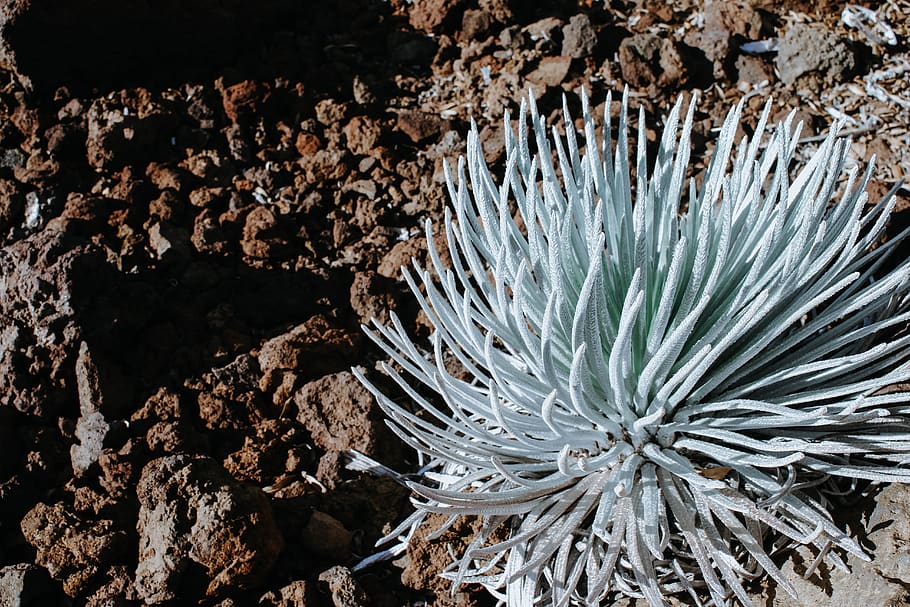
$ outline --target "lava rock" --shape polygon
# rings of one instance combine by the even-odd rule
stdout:
[[[164,261],[175,260],[185,260],[190,257],[191,251],[190,234],[183,228],[174,225],[166,221],[159,221],[150,226],[148,232],[148,243],[157,258]]]
[[[731,34],[725,30],[716,29],[714,30],[696,31],[686,36],[685,43],[702,51],[707,59],[713,64],[713,76],[717,79],[722,79],[726,77],[731,57]]]
[[[394,281],[372,271],[356,272],[350,291],[350,300],[352,308],[358,315],[362,324],[369,324],[375,319],[382,324],[388,324],[390,317],[390,312],[397,308],[397,292]]]
[[[795,549],[793,555],[780,567],[784,577],[790,582],[800,597],[795,599],[785,592],[776,592],[773,602],[774,607],[854,607],[859,604],[868,607],[891,607],[908,604],[908,592],[901,584],[883,577],[876,571],[875,564],[864,561],[851,555],[846,559],[849,572],[823,564],[808,580],[804,578],[805,569],[814,561],[816,554],[802,546]]]
[[[423,141],[439,134],[442,128],[443,121],[439,116],[418,110],[406,110],[399,112],[397,118],[397,129],[408,136],[413,143],[419,143]]]
[[[294,464],[302,460],[295,445],[304,443],[306,439],[302,430],[294,421],[286,418],[264,420],[255,426],[254,433],[245,437],[243,445],[240,449],[228,455],[224,462],[224,468],[236,478],[251,481],[261,485],[269,483],[287,472],[297,472],[296,468],[288,471],[289,463]]]
[[[738,82],[750,84],[759,84],[763,82],[773,82],[775,77],[773,70],[769,64],[765,62],[762,58],[745,55],[740,55],[736,60],[734,66],[737,73]]]
[[[130,163],[150,160],[169,137],[174,123],[173,116],[159,111],[149,112],[141,117],[135,111],[131,111],[117,99],[99,98],[94,101],[87,112],[87,127],[86,146],[88,163],[97,170],[116,170]]]
[[[907,547],[906,538],[910,537],[910,488],[902,484],[893,484],[885,487],[875,498],[876,506],[869,519],[867,527],[872,530],[869,534],[869,539],[875,546],[873,565],[887,580],[899,580],[904,584],[910,583],[910,552]]]
[[[442,31],[443,26],[452,22],[458,9],[464,4],[464,0],[417,0],[411,3],[408,15],[409,23],[413,28],[431,33]]]
[[[748,40],[757,40],[761,38],[763,32],[764,22],[762,14],[749,0],[705,0],[703,10],[705,31],[725,31],[731,34],[740,36]]]
[[[265,376],[277,370],[294,370],[306,379],[312,379],[350,366],[357,354],[360,338],[359,334],[353,334],[335,325],[322,315],[317,315],[281,334],[267,341],[261,346],[258,357],[259,364]]]
[[[52,583],[45,570],[30,563],[21,563],[0,568],[0,606],[7,607],[42,607],[50,605],[63,605],[62,596],[54,596],[59,593]]]
[[[794,24],[787,31],[781,41],[776,61],[782,83],[789,85],[805,86],[816,90],[822,86],[830,86],[855,74],[858,66],[857,55],[850,43],[824,27],[802,24]]]
[[[89,294],[102,290],[106,282],[106,261],[101,251],[77,238],[49,229],[34,234],[0,250],[0,317],[8,319],[0,333],[0,405],[13,406],[21,411],[40,416],[58,414],[71,397],[66,390],[67,379],[71,377],[75,353],[81,340],[82,325],[75,306],[86,301]]]
[[[336,566],[319,574],[319,581],[326,585],[330,593],[334,607],[366,607],[370,602],[365,592],[348,568],[341,566]]]
[[[469,9],[464,12],[459,39],[465,42],[485,39],[489,35],[491,24],[491,17],[489,13],[483,10]]]
[[[381,129],[378,123],[374,119],[364,116],[356,116],[348,122],[343,129],[347,144],[348,149],[355,155],[368,155],[378,143],[381,133]]]
[[[0,179],[0,237],[11,228],[21,223],[24,217],[25,205],[25,195],[20,184],[16,181],[11,179]]]
[[[111,520],[85,520],[74,514],[66,504],[60,502],[53,505],[39,503],[30,510],[21,521],[20,527],[25,540],[36,549],[36,562],[45,568],[52,577],[62,582],[64,591],[69,597],[75,597],[87,590],[95,577],[109,563],[122,562],[126,557],[128,543],[125,531],[118,529]]]
[[[558,86],[564,81],[571,65],[571,57],[565,56],[543,57],[536,68],[527,75],[527,80],[532,84],[544,87]],[[544,91],[534,91],[541,94]]]
[[[369,391],[348,370],[328,375],[305,384],[295,395],[295,402],[298,408],[298,419],[308,430],[315,445],[325,451],[355,449],[369,455],[376,455],[379,444],[379,437],[385,429],[378,406]]]
[[[222,88],[222,103],[225,114],[232,123],[245,122],[251,121],[263,107],[270,97],[270,92],[268,88],[258,82],[250,80],[247,80]]]
[[[655,87],[676,86],[687,80],[687,70],[676,43],[670,39],[650,33],[639,33],[625,39],[620,44],[618,52],[623,79],[632,86],[651,89]]]
[[[592,25],[589,16],[583,13],[580,13],[570,18],[569,23],[562,28],[563,38],[561,55],[576,58],[586,57],[592,53],[597,43],[597,35]]]
[[[259,599],[258,604],[262,607],[315,607],[321,605],[316,596],[316,591],[312,584],[304,580],[295,580],[275,591],[271,591],[265,594]]]
[[[336,562],[345,561],[350,557],[353,538],[353,534],[345,528],[343,524],[333,517],[317,510],[311,514],[306,526],[302,529],[300,540],[307,552],[318,558]]]
[[[192,562],[201,567],[208,579],[206,596],[216,597],[231,589],[244,588],[260,583],[274,564],[283,547],[283,539],[275,523],[268,497],[257,487],[238,483],[216,462],[208,458],[177,455],[152,460],[143,470],[137,492],[140,506],[137,530],[139,537],[139,562],[136,572],[135,586],[146,604],[158,604],[184,597],[179,594],[181,578],[190,573]]]

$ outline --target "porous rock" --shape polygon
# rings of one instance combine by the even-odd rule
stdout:
[[[463,4],[465,0],[417,0],[411,4],[408,17],[412,27],[430,33],[440,31],[444,25],[451,22],[457,9]]]
[[[886,578],[899,580],[905,584],[910,584],[910,547],[907,542],[910,537],[910,486],[896,483],[886,486],[875,498],[876,506],[871,515],[867,526],[870,530],[869,539],[874,545],[873,566]]]
[[[259,583],[270,570],[283,547],[283,539],[275,523],[268,497],[257,487],[238,483],[216,462],[210,458],[175,455],[152,460],[143,470],[137,491],[140,507],[137,528],[139,535],[139,562],[136,572],[136,588],[146,604],[158,604],[176,599],[182,577],[194,563],[202,567],[208,578],[206,596],[217,596],[226,590],[246,587]]]
[[[40,416],[58,412],[66,400],[64,389],[74,364],[74,355],[80,341],[82,329],[76,309],[77,302],[86,301],[86,296],[104,284],[106,265],[101,251],[80,239],[53,230],[43,230],[0,250],[0,318],[5,319],[0,331],[0,405],[14,406],[21,411]]]
[[[387,324],[390,318],[389,314],[397,308],[397,297],[395,281],[370,270],[356,273],[350,291],[350,299],[351,305],[363,324],[370,324],[374,318],[381,323]]]
[[[581,58],[590,55],[597,43],[597,35],[592,25],[589,17],[585,13],[580,13],[570,18],[569,23],[562,28],[563,36],[561,55],[576,58]]]
[[[347,370],[319,378],[304,385],[294,396],[298,409],[298,419],[309,431],[316,446],[326,451],[355,449],[372,456],[379,446],[377,440],[382,424],[378,407],[369,391]]]
[[[140,116],[135,110],[131,112],[119,99],[100,98],[94,101],[87,112],[87,135],[86,144],[88,163],[97,170],[118,169],[130,163],[150,159],[158,147],[166,141],[173,123],[172,116],[161,111],[152,111]]]
[[[334,607],[366,607],[369,603],[368,597],[349,569],[342,566],[336,566],[319,574],[319,581],[326,585],[330,593]]]
[[[442,120],[436,115],[426,112],[418,110],[404,110],[398,114],[397,121],[397,128],[411,139],[412,142],[417,143],[439,134],[442,127]]]
[[[324,316],[316,315],[299,325],[267,341],[261,346],[258,357],[259,365],[265,375],[277,370],[293,370],[308,380],[348,367],[354,360],[361,337],[337,326]]]
[[[762,36],[763,20],[762,15],[750,0],[706,0],[703,5],[704,27],[706,31],[725,31],[742,37],[748,40],[757,40]]]
[[[45,570],[30,563],[21,563],[0,568],[0,607],[40,607],[63,604],[58,597],[54,596],[55,589]]]
[[[795,598],[779,588],[761,603],[762,607],[854,607],[859,604],[865,607],[894,607],[907,604],[908,593],[900,584],[885,578],[876,571],[875,565],[851,556],[846,560],[850,571],[846,572],[822,562],[814,574],[807,579],[803,577],[816,555],[804,546],[796,549],[781,568],[783,575],[793,586],[799,598]]]
[[[655,87],[673,86],[683,83],[688,75],[685,65],[675,42],[668,38],[649,33],[639,33],[627,38],[620,43],[618,54],[623,79],[629,84],[635,87]]]
[[[20,528],[25,539],[36,550],[36,562],[45,568],[52,577],[62,582],[64,591],[69,597],[76,597],[85,591],[105,565],[126,559],[127,535],[110,520],[85,520],[76,514],[65,503],[59,502],[52,505],[39,503],[30,510],[21,521]]]
[[[316,597],[314,588],[312,584],[304,580],[295,580],[277,590],[266,593],[259,600],[258,604],[263,607],[313,607],[320,604]]]
[[[84,474],[92,464],[96,463],[103,448],[104,439],[110,429],[110,425],[101,411],[101,407],[104,397],[101,389],[99,373],[86,343],[82,341],[76,363],[76,380],[80,406],[80,416],[76,423],[75,435],[78,441],[70,447],[70,455],[74,473],[78,476]]]
[[[810,88],[817,88],[821,86],[830,86],[854,74],[857,68],[857,57],[853,47],[846,41],[824,27],[797,23],[792,25],[782,38],[776,61],[782,83],[789,85],[804,85]]]

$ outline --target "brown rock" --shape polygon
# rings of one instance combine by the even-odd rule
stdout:
[[[389,313],[397,308],[397,290],[394,281],[372,271],[356,272],[350,291],[350,300],[351,306],[360,319],[361,323],[370,324],[374,318],[382,324],[387,324],[390,318]]]
[[[527,75],[527,80],[533,84],[541,86],[557,86],[561,84],[567,76],[571,63],[571,57],[565,56],[554,56],[552,57],[544,57],[533,71]]]
[[[464,41],[482,40],[486,39],[490,32],[492,21],[490,14],[484,10],[470,9],[465,11],[462,20],[460,39]]]
[[[623,79],[633,87],[648,88],[680,85],[687,79],[686,69],[675,42],[655,34],[636,34],[623,40],[620,45],[618,52]]]
[[[451,582],[438,575],[451,563],[451,552],[460,555],[481,529],[481,521],[474,517],[461,517],[444,533],[437,539],[432,540],[426,539],[447,522],[448,516],[440,514],[428,514],[408,544],[405,556],[397,563],[403,566],[401,577],[402,583],[408,587],[436,592],[440,598],[451,593]],[[470,604],[470,597],[465,593],[460,593],[456,604]],[[497,542],[506,539],[503,532],[495,531],[493,536]]]
[[[136,110],[128,111],[120,99],[102,98],[94,100],[87,113],[87,137],[86,142],[87,158],[90,165],[97,170],[115,170],[131,163],[137,163],[151,158],[158,148],[168,140],[173,129],[176,125],[176,117],[172,114],[156,110],[145,113],[141,116]]]
[[[741,55],[736,58],[735,67],[739,83],[758,84],[764,82],[773,82],[775,78],[773,70],[762,58],[746,55]]]
[[[208,149],[197,153],[189,155],[186,159],[180,162],[179,166],[187,170],[193,175],[203,181],[210,188],[214,188],[232,175],[227,159],[220,154],[217,150],[212,149]]]
[[[225,113],[232,123],[236,123],[254,115],[257,111],[270,96],[270,92],[267,86],[250,80],[246,80],[222,89],[222,102]]]
[[[707,30],[693,32],[685,37],[685,43],[702,51],[707,59],[713,63],[713,74],[715,78],[724,78],[731,55],[731,40],[730,33],[724,30]]]
[[[534,49],[540,51],[546,55],[554,55],[559,51],[560,47],[559,43],[561,36],[562,28],[566,23],[561,19],[555,16],[545,17],[527,25],[523,29],[525,36],[513,37],[517,41],[524,42],[529,37]]]
[[[576,58],[586,57],[592,53],[597,43],[597,35],[587,14],[581,13],[570,18],[569,23],[562,28],[563,38],[561,55]]]
[[[287,418],[262,420],[254,427],[254,434],[245,436],[242,448],[228,455],[224,462],[224,468],[238,480],[249,480],[261,485],[269,483],[286,472],[286,463],[296,444],[304,443],[305,439],[302,429],[293,421]]]
[[[308,156],[316,153],[321,148],[322,144],[318,136],[312,133],[300,132],[295,141],[295,148],[301,156]]]
[[[367,607],[370,603],[369,599],[349,569],[342,566],[336,566],[319,574],[319,581],[326,585],[330,593],[334,607]]]
[[[741,36],[749,40],[759,40],[762,36],[763,20],[760,12],[752,5],[756,4],[747,0],[706,0],[703,7],[704,21],[704,29],[708,31],[715,30],[724,31]]]
[[[71,597],[76,597],[85,591],[93,579],[106,564],[125,558],[128,544],[126,533],[117,529],[111,520],[86,521],[79,518],[62,502],[50,506],[40,502],[28,512],[22,520],[20,526],[24,539],[36,549],[36,562],[47,569],[51,576],[63,583],[64,592]]]
[[[190,240],[195,250],[204,254],[216,255],[226,253],[231,247],[231,243],[228,242],[227,235],[221,226],[216,213],[209,209],[205,209],[197,215],[194,221],[193,231]]]
[[[60,161],[75,161],[84,156],[86,152],[85,144],[86,138],[86,130],[82,125],[73,123],[51,125],[44,134],[47,144],[47,152],[52,159]]]
[[[347,560],[350,556],[353,536],[337,519],[316,509],[311,515],[300,536],[300,540],[306,550],[318,558],[336,562]]]
[[[184,197],[178,196],[173,190],[163,190],[158,197],[149,202],[149,208],[148,212],[150,217],[174,223],[178,223],[183,219],[185,208]]]
[[[341,371],[307,383],[297,392],[295,399],[298,409],[298,419],[309,431],[315,445],[325,451],[333,450],[340,451],[355,449],[370,455],[375,455],[378,445],[377,437],[383,427],[379,410],[372,395],[349,371]]]
[[[20,184],[17,181],[9,179],[0,179],[0,236],[4,235],[12,226],[18,225],[22,222],[25,209],[25,195]]]
[[[117,565],[108,568],[103,577],[104,583],[88,597],[84,607],[130,607],[137,604],[139,597],[134,586],[132,573],[128,567],[121,565]]]
[[[145,434],[145,439],[149,452],[156,455],[164,455],[184,453],[198,453],[206,450],[208,444],[205,436],[200,434],[187,420],[180,420],[162,421],[152,425]]]
[[[277,370],[294,370],[307,380],[348,367],[356,358],[360,340],[359,334],[352,334],[345,330],[332,324],[323,315],[317,315],[284,333],[265,342],[260,349],[258,361],[264,375]]]
[[[104,288],[107,264],[101,252],[81,239],[47,228],[0,250],[0,267],[4,276],[0,283],[0,317],[6,319],[0,332],[0,406],[9,406],[36,416],[59,414],[60,408],[73,402],[72,386],[69,382],[81,337],[81,325],[77,317],[76,306],[86,302],[85,295]]]
[[[308,182],[313,184],[322,182],[339,180],[347,175],[350,157],[347,151],[332,147],[318,150],[313,154],[302,156],[299,163],[306,175]]]
[[[169,189],[178,192],[182,192],[187,189],[193,177],[185,170],[167,163],[151,162],[146,169],[146,174],[150,181],[157,189],[162,190]]]
[[[120,449],[107,448],[102,451],[97,459],[101,472],[99,483],[110,495],[118,499],[125,497],[135,486],[141,466],[147,459],[147,452],[143,445],[135,439],[129,439]]]
[[[464,4],[464,0],[417,0],[410,5],[409,12],[409,21],[411,26],[416,29],[431,33],[440,31],[445,23],[454,19],[454,14],[459,7]]]
[[[304,580],[296,580],[276,591],[271,591],[263,595],[259,600],[258,604],[262,607],[318,607],[320,604],[316,596],[316,591],[312,584]]]
[[[255,206],[247,216],[243,230],[243,238],[241,245],[243,252],[248,256],[261,259],[284,258],[291,254],[291,248],[287,240],[278,229],[278,220],[274,212],[268,207],[264,205]]]
[[[260,583],[275,562],[283,546],[283,539],[275,523],[268,497],[256,487],[236,483],[214,460],[176,455],[153,460],[143,470],[137,491],[140,507],[137,529],[139,536],[139,557],[135,585],[146,604],[156,604],[177,599],[182,576],[187,573],[191,562],[198,564],[208,577],[207,596],[216,597],[229,590],[242,589]]]
[[[401,270],[402,266],[412,269],[412,260],[416,259],[423,266],[427,251],[427,245],[426,238],[422,237],[414,237],[396,243],[381,260],[377,268],[377,273],[384,277],[398,280],[402,278]]]
[[[351,107],[349,103],[336,101],[335,99],[328,98],[320,101],[316,104],[315,108],[316,120],[324,126],[331,127],[338,125],[348,117]]]
[[[190,234],[184,229],[165,221],[159,221],[149,227],[148,236],[149,245],[159,260],[169,260],[188,259],[190,255]]]
[[[412,142],[417,143],[439,134],[442,128],[443,121],[439,116],[418,110],[406,110],[399,112],[397,119],[397,129],[402,132],[410,138]]]
[[[381,130],[379,125],[374,119],[364,116],[356,116],[350,120],[343,130],[347,143],[348,148],[354,155],[366,155],[370,153],[377,144],[381,134]]]
[[[243,235],[244,239],[258,239],[268,235],[277,228],[278,223],[277,218],[273,211],[266,206],[262,205],[254,207],[247,216],[243,231]]]
[[[263,394],[259,391],[258,382],[261,372],[256,358],[248,353],[242,353],[229,363],[204,374],[202,378],[207,387],[197,395],[197,402],[199,419],[208,429],[245,429],[260,420],[265,409]]]

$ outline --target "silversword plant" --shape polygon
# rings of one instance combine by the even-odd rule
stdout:
[[[486,166],[476,128],[468,135],[467,156],[447,178],[452,206],[442,226],[451,264],[430,245],[431,271],[417,267],[405,277],[435,329],[427,352],[415,345],[398,319],[370,333],[395,364],[384,369],[413,403],[394,402],[362,377],[378,399],[399,436],[428,458],[433,470],[412,486],[418,511],[391,535],[407,538],[426,513],[482,517],[483,528],[445,574],[456,583],[480,582],[510,607],[598,605],[610,596],[642,597],[653,607],[665,605],[668,594],[688,593],[696,604],[751,604],[743,583],[765,572],[790,594],[795,592],[770,555],[795,544],[810,545],[820,559],[840,564],[845,553],[867,558],[858,543],[832,521],[826,495],[855,481],[910,482],[910,410],[908,393],[884,389],[910,379],[909,262],[892,258],[902,238],[884,235],[895,196],[867,205],[870,166],[862,175],[848,160],[850,144],[834,127],[801,170],[791,169],[800,131],[790,118],[768,130],[769,102],[750,140],[735,141],[742,105],[730,110],[700,184],[687,179],[694,101],[680,126],[681,102],[668,114],[653,167],[647,162],[644,111],[639,112],[637,152],[630,161],[625,94],[614,147],[608,109],[599,135],[583,95],[583,146],[565,110],[565,134],[548,130],[532,99],[523,102],[515,133],[506,115],[506,173],[497,181]]]

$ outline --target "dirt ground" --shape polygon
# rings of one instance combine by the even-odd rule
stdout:
[[[577,114],[584,86],[601,116],[606,93],[629,87],[632,107],[644,106],[653,144],[662,118],[679,95],[700,95],[693,139],[693,176],[703,169],[717,129],[731,105],[745,97],[743,132],[749,133],[770,94],[777,119],[796,109],[808,151],[831,121],[843,118],[858,163],[877,155],[873,201],[910,173],[910,5],[904,0],[866,4],[868,20],[843,19],[844,1],[687,1],[353,0],[319,3],[303,0],[160,2],[94,0],[57,6],[47,0],[0,0],[0,254],[0,520],[0,605],[219,605],[375,607],[493,605],[483,590],[469,586],[455,594],[435,575],[474,529],[467,520],[433,543],[418,538],[403,556],[351,571],[409,511],[408,491],[391,479],[345,469],[343,451],[356,449],[403,473],[415,471],[416,457],[386,428],[377,405],[349,371],[357,365],[382,382],[374,367],[384,356],[362,333],[359,324],[395,311],[418,338],[430,332],[399,274],[400,265],[427,258],[423,222],[440,219],[446,205],[442,163],[463,153],[470,120],[476,120],[488,162],[501,168],[504,156],[502,115],[532,89],[543,113],[558,122],[563,96]],[[869,568],[885,599],[906,605],[910,575]],[[836,579],[813,605],[850,603]],[[773,591],[755,584],[757,605],[791,605]],[[899,212],[910,206],[910,190],[902,188]]]

